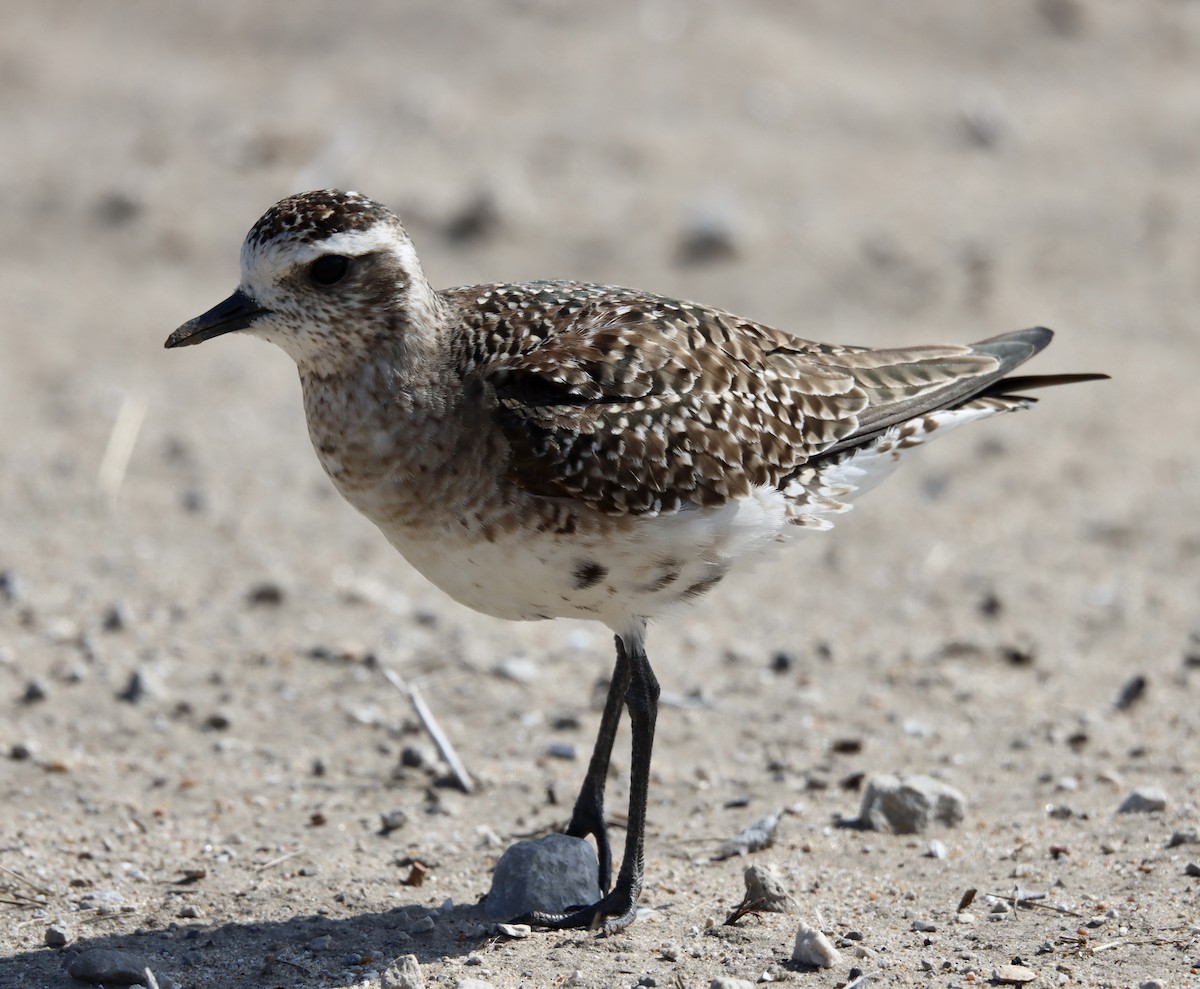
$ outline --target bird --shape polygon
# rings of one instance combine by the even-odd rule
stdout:
[[[616,659],[593,751],[565,833],[596,842],[600,899],[559,912],[535,911],[517,919],[543,927],[616,933],[634,921],[642,888],[649,775],[660,687],[645,650],[647,625],[695,602],[741,566],[807,530],[824,530],[914,449],[964,423],[1031,406],[1028,390],[1105,378],[1103,374],[1009,375],[1050,343],[1052,331],[1036,326],[976,342],[878,349],[813,342],[722,310],[632,289],[572,281],[534,281],[433,289],[397,213],[357,192],[319,190],[283,198],[255,223],[242,243],[240,284],[226,300],[174,330],[164,346],[177,349],[237,331],[279,345],[298,366],[308,432],[323,469],[346,500],[373,523],[412,566],[453,599],[484,614],[517,621],[576,617],[600,621],[614,633]],[[617,882],[605,817],[605,787],[614,740],[624,710],[631,724],[628,824]]]

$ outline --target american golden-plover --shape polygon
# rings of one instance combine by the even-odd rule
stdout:
[[[526,919],[547,927],[620,930],[634,918],[642,883],[646,802],[659,687],[644,650],[646,623],[702,596],[745,560],[807,529],[822,529],[890,471],[907,451],[963,423],[1029,406],[1028,389],[1092,379],[1103,375],[1005,376],[1050,343],[1051,331],[1034,327],[974,343],[875,349],[810,342],[724,311],[624,288],[560,281],[480,285],[436,291],[428,283],[410,239],[393,211],[357,193],[318,191],[286,198],[266,212],[243,241],[240,286],[227,300],[173,332],[166,347],[190,345],[236,330],[279,344],[298,364],[310,436],[323,467],[344,497],[372,521],[411,564],[450,596],[482,613],[517,620],[575,617],[602,621],[615,633],[616,662],[593,753],[566,832],[597,841],[602,899],[564,914],[534,914]],[[604,814],[605,777],[622,708],[629,710],[632,734],[628,825],[623,858],[615,886]]]

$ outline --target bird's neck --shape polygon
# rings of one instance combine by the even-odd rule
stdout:
[[[409,512],[415,520],[427,519],[461,497],[463,493],[494,479],[475,476],[489,460],[476,447],[490,443],[490,432],[464,411],[462,383],[443,361],[417,349],[386,348],[380,353],[333,373],[308,373],[301,367],[301,379],[310,437],[323,467],[346,499],[379,524],[381,515]]]

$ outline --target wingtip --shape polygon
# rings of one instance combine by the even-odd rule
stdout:
[[[1054,331],[1048,327],[1037,325],[1002,336],[998,340],[1007,338],[1019,341],[1033,348],[1033,353],[1039,352],[1049,345],[1054,336]]]
[[[1022,363],[1037,354],[1048,346],[1054,335],[1052,330],[1043,326],[1035,326],[998,335],[975,343],[971,348],[977,353],[988,354],[998,359],[1002,370],[1006,371]]]

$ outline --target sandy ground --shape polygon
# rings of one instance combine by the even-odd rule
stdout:
[[[63,963],[78,949],[118,946],[147,958],[166,986],[326,987],[374,983],[396,955],[415,953],[431,986],[474,976],[498,987],[707,986],[717,975],[836,987],[861,970],[873,986],[972,986],[1018,956],[1045,985],[1198,985],[1200,880],[1184,875],[1200,846],[1167,842],[1198,822],[1200,743],[1200,470],[1197,466],[1200,275],[1200,4],[1192,2],[695,2],[320,3],[315,0],[187,5],[99,1],[9,6],[0,43],[3,292],[0,298],[0,976],[2,987],[69,986]],[[628,284],[716,304],[813,338],[877,345],[975,339],[1038,322],[1060,332],[1035,371],[1106,370],[1115,381],[1049,392],[1033,412],[980,425],[932,446],[841,523],[714,593],[685,618],[652,629],[649,652],[673,704],[659,718],[643,918],[617,938],[542,933],[518,942],[490,937],[475,905],[505,844],[563,822],[589,752],[612,646],[599,626],[506,624],[471,614],[426,585],[331,489],[308,446],[293,368],[283,353],[237,338],[166,353],[167,332],[229,293],[244,230],[281,195],[327,185],[358,188],[402,211],[436,285],[551,276]],[[960,826],[906,838],[838,826],[858,813],[862,777],[892,771],[931,773],[962,790],[971,805]],[[747,860],[774,866],[799,903],[799,915],[755,915],[726,928],[747,861],[711,861],[721,839],[785,807],[774,845]],[[430,744],[381,664],[418,684],[480,785],[473,796],[439,784],[439,768],[403,765]],[[787,964],[799,917],[828,931],[842,959],[823,972]],[[992,920],[985,893],[1046,892],[1043,906]],[[1139,785],[1166,791],[1165,812],[1117,815],[1118,804]],[[627,740],[621,733],[610,788],[614,817],[627,797]],[[1114,701],[1136,675],[1146,689],[1123,710]],[[424,886],[404,886],[413,858],[428,865]],[[408,822],[381,836],[379,815],[396,809]],[[955,912],[965,890],[979,889],[972,920]],[[45,947],[52,926],[69,946]]]

